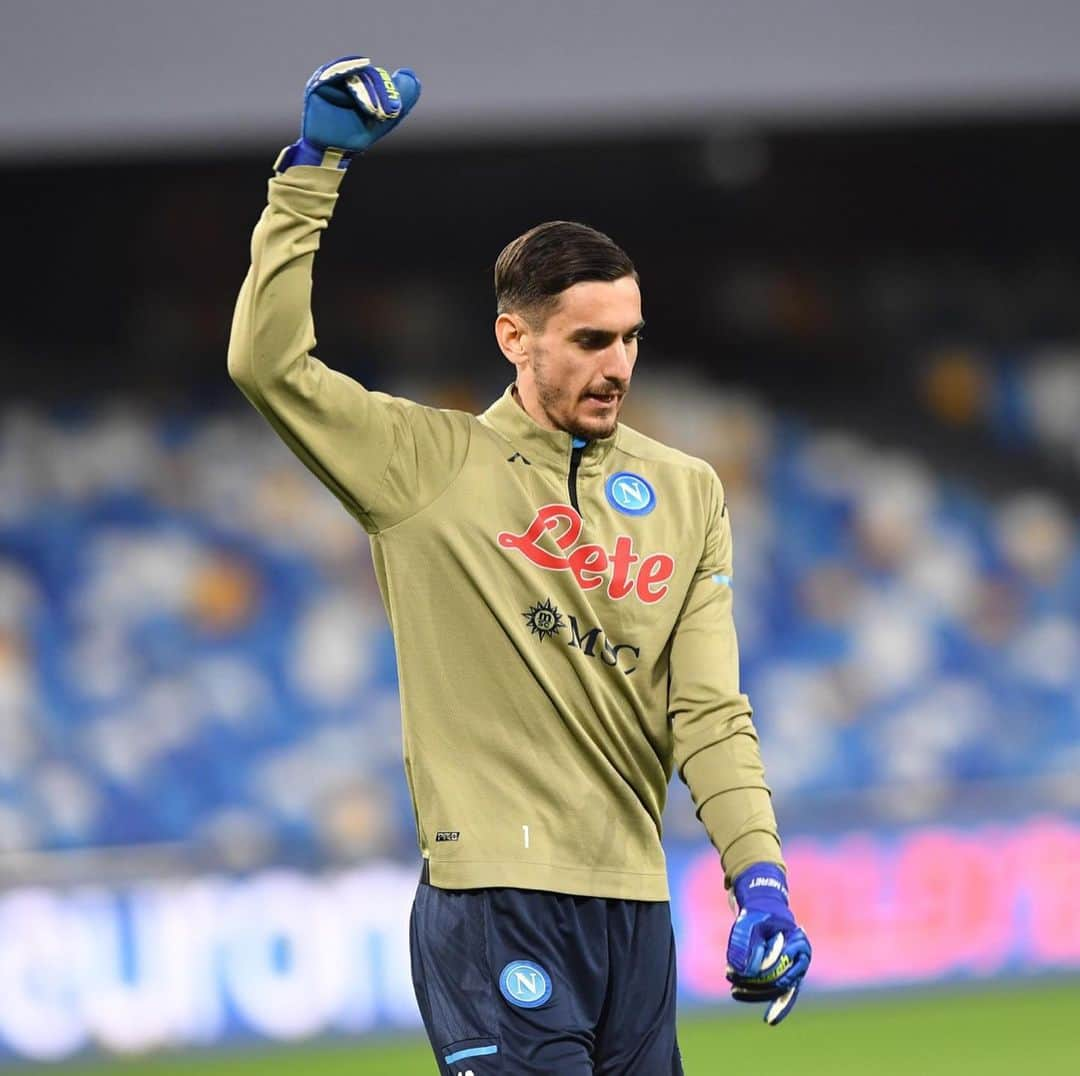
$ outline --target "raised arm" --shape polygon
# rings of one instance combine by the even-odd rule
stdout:
[[[419,82],[410,71],[398,71],[391,76],[362,58],[351,57],[322,66],[307,83],[301,139],[281,153],[269,186],[268,203],[253,233],[250,266],[235,308],[227,363],[231,377],[299,458],[370,532],[382,530],[418,511],[444,490],[461,467],[468,445],[470,416],[426,407],[368,389],[314,357],[315,337],[311,308],[312,270],[321,235],[331,219],[348,163],[401,121],[419,97]]]

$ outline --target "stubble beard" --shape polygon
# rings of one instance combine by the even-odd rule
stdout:
[[[534,381],[539,402],[549,420],[556,426],[576,438],[591,440],[609,437],[615,431],[622,402],[622,397],[617,403],[610,419],[599,419],[588,423],[580,420],[576,414],[576,408],[580,401],[569,401],[569,394],[559,387],[550,383],[546,378],[540,363],[535,363],[533,369]]]

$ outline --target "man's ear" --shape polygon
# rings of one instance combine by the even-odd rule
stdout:
[[[509,362],[519,367],[527,361],[529,326],[522,317],[512,313],[503,313],[498,315],[494,325],[495,335],[500,349]]]

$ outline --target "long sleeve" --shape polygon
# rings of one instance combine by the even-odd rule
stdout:
[[[315,254],[333,212],[344,172],[333,168],[298,166],[270,179],[268,203],[253,233],[250,267],[235,308],[227,363],[230,376],[304,464],[329,488],[370,533],[386,529],[426,507],[446,489],[462,467],[468,448],[472,419],[464,413],[434,409],[368,389],[313,357],[315,338],[311,306],[312,273]]]
[[[673,730],[675,759],[679,775],[686,782],[703,825],[721,856],[727,884],[751,863],[766,861],[782,864],[778,833],[748,698],[740,692],[737,643],[733,619],[731,532],[722,486],[712,473],[708,501],[709,528],[703,554],[680,615],[671,645],[668,708]]]

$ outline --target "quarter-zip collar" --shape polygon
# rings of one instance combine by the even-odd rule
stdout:
[[[479,416],[479,420],[506,438],[531,462],[541,461],[553,465],[566,474],[570,464],[574,437],[567,432],[549,430],[541,426],[528,414],[515,397],[512,383],[497,401]],[[619,440],[621,428],[619,424],[611,436],[588,441],[581,453],[578,473],[583,475],[597,472]]]

